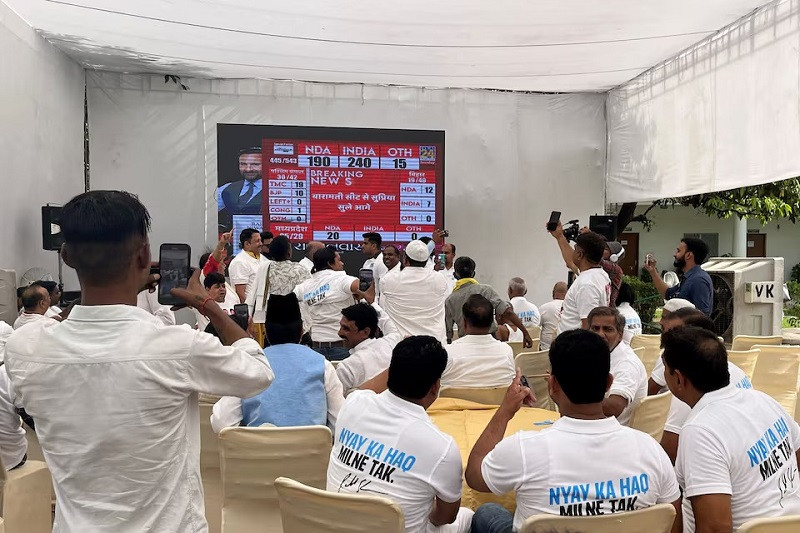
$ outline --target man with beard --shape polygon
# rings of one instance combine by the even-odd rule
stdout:
[[[654,284],[659,293],[667,300],[674,298],[681,298],[689,301],[698,309],[707,315],[711,314],[713,306],[713,287],[710,275],[699,266],[707,259],[709,251],[707,244],[700,239],[692,238],[683,238],[674,255],[674,266],[683,273],[683,278],[679,285],[669,288],[658,273],[655,260],[646,263],[646,268],[650,274]]]
[[[221,186],[218,192],[218,205],[219,211],[223,211],[228,215],[245,214],[261,214],[262,200],[262,163],[260,146],[241,150],[238,155],[239,163],[239,171],[243,179]]]

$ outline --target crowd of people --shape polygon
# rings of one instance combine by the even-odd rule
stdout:
[[[533,514],[590,515],[624,512],[664,503],[674,504],[678,516],[672,531],[731,532],[753,517],[800,514],[800,427],[773,399],[753,389],[745,373],[731,362],[708,317],[713,303],[710,280],[700,266],[709,252],[702,240],[683,239],[674,254],[674,266],[685,275],[678,286],[668,287],[648,260],[655,287],[666,300],[661,320],[663,357],[650,375],[628,343],[643,330],[632,288],[621,281],[622,246],[586,229],[570,245],[559,226],[550,232],[574,281],[554,283],[551,302],[530,303],[526,280],[514,276],[502,294],[479,280],[474,259],[459,255],[443,230],[403,246],[383,243],[379,233],[363,234],[364,278],[347,275],[338,250],[317,241],[306,243],[303,260],[292,262],[293,243],[285,236],[245,228],[238,236],[241,252],[230,258],[231,233],[223,234],[214,250],[202,256],[186,287],[170,291],[196,317],[196,327],[176,326],[174,312],[157,302],[149,243],[150,214],[134,195],[118,191],[92,191],[73,198],[62,210],[63,260],[77,272],[81,287],[80,301],[60,310],[58,288],[40,281],[20,290],[20,314],[13,327],[0,323],[0,455],[7,470],[24,464],[26,447],[20,416],[35,430],[53,478],[56,497],[55,531],[206,531],[199,463],[198,394],[215,395],[211,427],[328,425],[334,434],[326,487],[329,491],[378,493],[401,505],[407,531],[516,532]],[[470,451],[465,468],[456,441],[433,423],[426,413],[444,388],[507,388],[504,400]],[[509,341],[532,347],[531,327],[540,327],[539,341],[551,364],[547,391],[560,412],[551,427],[504,436],[511,418],[536,400],[516,367]],[[639,400],[669,389],[674,395],[662,442],[627,426]],[[461,506],[463,480],[474,490],[499,494],[516,491],[516,512],[488,503],[474,511]]]

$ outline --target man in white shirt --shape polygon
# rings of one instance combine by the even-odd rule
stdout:
[[[503,439],[508,423],[530,395],[530,389],[521,386],[519,373],[512,383],[501,405],[471,450],[465,473],[467,484],[476,490],[500,495],[512,490],[516,491],[516,511],[514,515],[497,504],[485,504],[476,511],[472,526],[472,533],[494,533],[518,531],[528,517],[538,514],[581,516],[627,512],[663,503],[672,503],[680,514],[680,492],[672,466],[658,443],[645,433],[622,426],[616,419],[605,414],[603,403],[613,379],[610,373],[610,357],[608,346],[595,334],[581,330],[572,330],[561,335],[551,344],[549,355],[552,371],[548,381],[549,393],[559,408],[561,416],[549,429],[522,431]],[[680,532],[680,518],[671,531]]]
[[[747,521],[757,518],[800,514],[800,478],[798,474],[798,457],[800,450],[800,427],[774,399],[759,391],[731,386],[725,348],[714,333],[695,327],[677,327],[663,334],[665,374],[669,389],[676,397],[691,407],[691,411],[682,428],[675,470],[684,494],[684,532],[736,531]]]
[[[602,236],[593,232],[586,232],[579,235],[576,240],[572,255],[572,261],[580,273],[568,290],[563,304],[558,329],[558,334],[573,329],[588,329],[588,323],[587,318],[590,311],[597,307],[608,307],[611,291],[610,278],[600,265],[605,248],[605,241]]]
[[[385,268],[380,270],[373,268],[373,276],[375,287],[375,301],[381,304],[381,280],[388,276],[400,272],[401,268],[400,257],[400,251],[398,247],[390,244],[384,247],[382,254],[382,261]]]
[[[427,246],[420,240],[410,241],[406,248],[405,261],[405,268],[399,272],[388,276],[382,281],[381,296],[381,305],[395,323],[403,336],[420,335],[431,335],[444,343],[446,338],[445,333],[445,313],[444,304],[448,295],[446,280],[437,272],[426,268],[429,254]]]
[[[63,207],[60,224],[65,241],[61,252],[65,263],[76,270],[82,291],[81,305],[75,306],[67,320],[41,328],[21,328],[7,341],[5,365],[17,395],[36,423],[37,436],[53,478],[56,497],[55,533],[78,531],[113,532],[168,531],[192,533],[206,530],[199,462],[198,391],[219,395],[255,395],[269,385],[274,376],[257,344],[209,298],[199,280],[199,270],[189,280],[188,289],[172,289],[172,294],[208,317],[228,346],[223,346],[215,337],[189,328],[166,326],[134,304],[140,288],[153,284],[158,276],[150,276],[149,213],[133,194],[118,191],[91,191],[73,198]]]
[[[474,294],[468,297],[462,308],[465,335],[457,339],[446,347],[448,354],[447,366],[442,376],[442,386],[448,388],[476,388],[507,387],[515,376],[515,368],[513,350],[508,344],[497,340],[489,333],[494,319],[494,309],[491,302],[481,294]]]
[[[661,441],[662,446],[674,464],[676,460],[679,443],[679,436],[683,426],[691,411],[690,407],[673,395],[667,419]],[[702,328],[715,334],[716,329],[713,322],[701,311],[692,308],[693,313],[681,318],[682,322],[674,327],[679,327],[683,325]],[[746,389],[752,389],[752,384],[746,374],[736,365],[729,361],[727,362],[731,386]],[[683,315],[682,311],[686,311],[690,309],[682,309],[674,313]],[[661,364],[663,370],[663,360]]]
[[[313,257],[316,252],[326,246],[321,241],[311,241],[306,244],[305,255],[298,263],[311,273],[314,265],[313,261]]]
[[[47,324],[56,322],[56,319],[45,315],[51,307],[50,295],[46,288],[35,282],[23,290],[21,300],[22,298],[23,312],[15,321],[13,328],[16,330],[27,324],[34,323]]]
[[[392,351],[402,337],[396,326],[387,313],[376,304],[359,303],[343,309],[340,324],[339,335],[351,355],[340,362],[336,370],[345,392],[358,387],[387,369],[391,359]],[[379,327],[383,334],[380,338],[375,336]]]
[[[27,444],[26,433],[21,424],[17,408],[23,407],[18,401],[13,387],[4,366],[0,370],[0,457],[6,470],[11,470],[20,466],[26,461]]]
[[[518,277],[514,277],[509,281],[508,290],[508,295],[513,310],[518,316],[524,327],[539,326],[541,321],[540,312],[536,305],[528,301],[525,297],[527,293],[527,287],[524,279]]]
[[[454,263],[456,255],[456,248],[454,244],[450,243],[444,243],[441,247],[441,255],[443,255],[445,260],[439,271],[445,278],[448,282],[448,286],[451,292],[457,281],[454,274]]]
[[[371,270],[378,264],[383,269],[383,260],[381,251],[382,239],[381,235],[376,232],[368,232],[362,234],[363,241],[361,251],[367,258],[361,268]]]
[[[560,281],[554,285],[552,293],[553,300],[541,305],[540,308],[541,318],[540,325],[541,329],[540,344],[541,351],[548,349],[551,342],[556,337],[557,333],[558,324],[560,317],[562,305],[568,289],[566,282]]]
[[[678,298],[674,298],[667,301],[662,311],[662,316],[660,323],[663,333],[684,324],[684,320],[693,316],[705,316],[701,311],[697,310],[691,302]],[[648,395],[653,395],[661,393],[667,390],[664,374],[664,367],[663,358],[659,358],[656,363],[651,373],[648,383]]]
[[[430,336],[406,338],[395,347],[388,373],[388,389],[380,394],[365,390],[355,391],[348,396],[338,418],[328,470],[327,491],[350,493],[377,493],[397,503],[403,511],[406,533],[437,532],[469,532],[472,510],[460,508],[462,485],[462,464],[459,450],[453,438],[439,430],[425,412],[438,396],[441,376],[447,362],[447,354],[438,341]]]
[[[633,289],[628,283],[622,282],[619,288],[619,292],[616,301],[616,308],[625,319],[626,324],[623,339],[629,345],[634,336],[642,334],[642,323],[638,313],[632,306],[635,301],[635,294]]]
[[[647,396],[647,374],[643,363],[628,345],[622,341],[625,324],[624,319],[615,309],[608,307],[598,307],[591,311],[588,318],[590,329],[602,337],[607,343],[611,352],[611,372],[613,380],[603,404],[603,410],[607,416],[615,416],[620,424],[626,425],[629,421],[635,403]]]
[[[270,262],[260,253],[261,247],[261,237],[259,231],[251,228],[245,228],[240,234],[241,251],[233,258],[228,267],[229,276],[241,303],[245,303],[248,290],[252,291],[255,283],[257,271],[261,265]]]
[[[279,427],[326,425],[333,428],[344,399],[343,390],[335,369],[322,355],[299,343],[303,333],[300,309],[294,292],[286,295],[274,295],[266,312],[265,330],[269,346],[264,349],[264,355],[275,374],[275,378],[269,388],[252,397],[244,399],[232,396],[224,396],[213,406],[211,424],[214,431],[218,433],[225,427],[244,425],[250,427],[269,425]]]

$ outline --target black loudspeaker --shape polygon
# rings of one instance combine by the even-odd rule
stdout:
[[[618,232],[617,215],[593,215],[595,216],[590,216],[589,225],[590,230],[603,236],[609,241],[616,241]]]
[[[62,208],[53,206],[42,206],[41,210],[42,216],[42,228],[43,250],[59,250],[64,241],[59,224],[59,218]]]

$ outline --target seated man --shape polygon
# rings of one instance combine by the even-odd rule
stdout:
[[[442,376],[442,387],[465,388],[503,387],[509,386],[515,374],[514,358],[512,349],[508,344],[498,341],[489,333],[494,320],[494,307],[487,298],[479,294],[473,294],[467,298],[461,309],[465,334],[446,347],[448,355],[447,365]]]
[[[616,310],[609,307],[599,307],[594,309],[589,313],[588,320],[590,329],[605,339],[611,351],[611,373],[613,377],[613,382],[610,387],[603,402],[603,409],[607,416],[616,416],[620,424],[627,425],[631,415],[634,403],[647,395],[647,374],[643,363],[628,345],[622,341],[625,325],[625,319]]]
[[[685,325],[666,332],[663,336],[665,374],[669,390],[692,409],[682,428],[675,470],[684,494],[684,532],[709,532],[736,531],[744,522],[761,517],[774,517],[800,514],[800,480],[798,476],[798,458],[800,446],[800,427],[775,400],[760,391],[731,387],[725,347],[713,332]]]
[[[270,346],[264,349],[264,354],[276,376],[269,388],[252,397],[244,399],[230,396],[223,397],[214,405],[211,420],[212,427],[217,434],[224,427],[242,425],[251,427],[265,425],[271,425],[279,427],[313,425],[327,425],[334,427],[338,413],[344,400],[342,386],[331,363],[318,353],[299,343],[303,332],[299,305],[294,294],[272,295],[267,306],[265,329]]]
[[[204,277],[203,284],[210,298],[217,302],[221,309],[229,314],[233,314],[233,305],[228,298],[228,293],[224,276],[215,271]],[[209,319],[204,316],[197,310],[193,309],[194,314],[197,322],[197,329],[204,331],[210,322]]]
[[[510,386],[503,402],[473,447],[466,467],[466,481],[473,489],[500,495],[512,490],[516,491],[516,511],[514,515],[497,504],[485,504],[475,512],[472,533],[519,531],[525,520],[532,515],[545,514],[579,516],[616,513],[645,508],[661,503],[672,503],[680,513],[680,494],[674,471],[665,453],[648,434],[622,426],[614,417],[607,417],[603,404],[613,380],[610,374],[610,354],[607,344],[596,335],[584,330],[571,330],[558,336],[551,345],[549,354],[552,370],[548,384],[550,395],[558,406],[561,416],[549,429],[522,431],[503,439],[508,424],[530,393],[517,376]],[[672,532],[681,531],[678,517]]]
[[[437,398],[440,388],[440,379],[447,362],[447,353],[437,340],[430,336],[414,336],[403,340],[394,348],[388,374],[388,390],[379,394],[366,390],[355,391],[348,396],[338,418],[327,476],[327,491],[354,493],[360,492],[377,493],[397,503],[403,511],[406,532],[413,533],[436,531],[469,532],[472,510],[460,508],[462,485],[462,464],[459,450],[453,438],[439,430],[426,414],[426,410]]]
[[[393,321],[377,304],[358,303],[343,309],[338,336],[343,339],[345,348],[349,349],[350,355],[338,364],[336,371],[345,392],[353,388],[358,387],[387,369],[390,363],[392,351],[402,337]],[[375,337],[379,328],[383,334],[382,338]]]
[[[23,312],[15,321],[13,327],[15,330],[27,324],[37,322],[41,324],[50,324],[55,323],[56,319],[46,315],[51,306],[51,301],[49,291],[37,282],[34,282],[22,291],[21,300],[23,308]]]
[[[670,330],[683,324],[684,319],[694,315],[700,315],[705,316],[705,314],[695,308],[691,302],[678,298],[674,298],[667,301],[662,311],[662,316],[660,320],[660,324],[662,328],[662,333]],[[664,375],[664,364],[662,358],[659,358],[651,372],[648,382],[648,395],[654,395],[667,391],[666,382]]]
[[[662,446],[674,464],[676,459],[679,443],[679,438],[683,425],[688,417],[691,410],[689,406],[673,395],[668,416],[661,441]],[[685,308],[676,312],[674,316],[681,318],[676,327],[684,326],[694,326],[715,333],[716,329],[713,322],[702,312],[693,308]],[[744,371],[728,360],[727,364],[730,375],[730,381],[733,386],[746,389],[752,388],[752,384]]]

